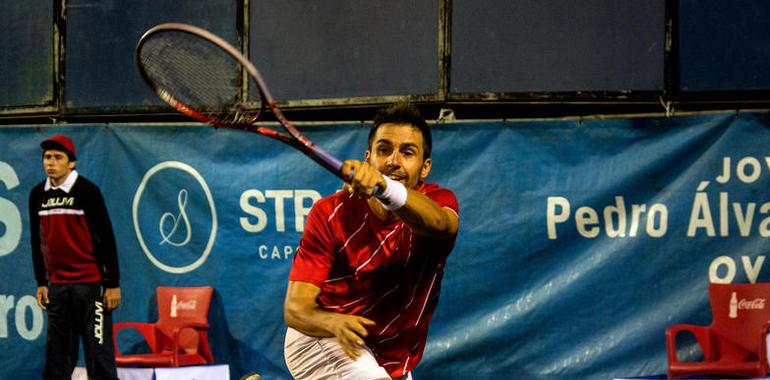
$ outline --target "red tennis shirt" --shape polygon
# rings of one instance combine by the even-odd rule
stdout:
[[[393,377],[401,376],[411,370],[421,359],[427,335],[429,323],[439,298],[439,293],[445,262],[454,245],[455,237],[440,239],[418,236],[400,220],[387,223],[378,219],[364,200],[345,191],[341,191],[317,201],[310,211],[300,246],[295,256],[289,280],[308,282],[322,288],[317,301],[321,308],[333,312],[363,316],[376,322],[375,326],[368,327],[369,335],[365,340],[378,362]],[[430,183],[420,183],[416,189],[441,206],[459,212],[457,200],[451,191]]]

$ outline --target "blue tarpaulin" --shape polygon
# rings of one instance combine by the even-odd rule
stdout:
[[[770,156],[770,113],[722,113],[678,117],[595,120],[451,122],[434,127],[433,169],[428,179],[453,190],[460,201],[461,225],[456,247],[448,261],[441,296],[431,327],[424,359],[413,372],[416,379],[599,379],[666,373],[664,330],[673,323],[709,324],[708,282],[762,282],[770,279],[770,270],[764,268],[770,225]],[[122,277],[123,304],[114,314],[115,321],[154,321],[157,317],[154,288],[161,285],[212,285],[216,290],[210,313],[210,337],[217,363],[229,363],[234,378],[255,370],[268,379],[289,379],[282,353],[284,330],[282,307],[288,272],[312,202],[341,188],[339,180],[291,148],[257,135],[190,124],[167,125],[89,124],[51,127],[7,126],[0,128],[0,358],[0,378],[38,378],[43,365],[46,316],[36,306],[27,214],[29,189],[44,179],[38,142],[55,133],[70,134],[78,148],[77,170],[102,188],[116,233]],[[354,123],[302,125],[302,130],[315,142],[342,159],[362,159],[369,125]],[[137,336],[119,336],[122,350],[142,351]],[[697,355],[691,344],[683,348],[683,355]]]

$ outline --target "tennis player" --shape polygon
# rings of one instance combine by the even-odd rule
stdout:
[[[430,129],[416,107],[407,103],[396,103],[379,111],[370,130],[364,161],[345,161],[342,174],[348,179],[346,190],[321,199],[312,208],[290,273],[284,308],[285,320],[288,326],[284,350],[287,366],[295,379],[411,379],[411,371],[422,357],[430,321],[438,300],[445,262],[454,245],[459,225],[458,203],[452,191],[424,181],[430,172],[432,142]],[[375,196],[375,186],[384,191]]]

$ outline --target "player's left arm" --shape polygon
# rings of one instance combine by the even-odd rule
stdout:
[[[429,197],[414,189],[408,189],[406,202],[403,207],[392,211],[419,235],[441,238],[451,237],[457,234],[459,223],[459,217],[454,211],[446,207],[442,207]]]

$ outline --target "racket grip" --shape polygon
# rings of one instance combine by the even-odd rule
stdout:
[[[342,169],[342,162],[318,146],[313,146],[312,153],[308,155],[321,165],[339,178],[346,182],[349,180],[343,176]],[[376,196],[381,194],[384,190],[379,185],[375,185],[372,194]],[[353,171],[350,175],[354,175]]]
[[[373,188],[372,193],[372,195],[376,196],[382,194],[383,190],[379,185],[375,185]],[[342,175],[338,176],[342,179],[344,180],[342,181],[348,182],[348,179],[343,177]],[[355,172],[351,171],[351,176],[355,174],[353,173]]]
[[[381,194],[383,193],[383,189],[378,185],[373,186],[372,195],[376,196]],[[348,180],[347,178],[343,178],[342,176],[339,177],[343,179],[343,181],[347,182]],[[351,176],[355,174],[355,172],[353,171],[351,171]]]

